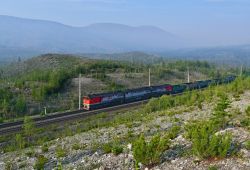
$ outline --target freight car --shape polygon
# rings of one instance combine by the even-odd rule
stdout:
[[[171,94],[176,94],[184,92],[187,88],[188,86],[185,84],[180,84],[178,85],[173,85],[173,90]]]
[[[163,95],[167,95],[171,94],[173,90],[173,86],[168,84],[164,84],[166,85],[155,86],[151,86],[151,97],[159,97]]]
[[[207,80],[203,81],[198,81],[190,83],[186,83],[177,85],[173,85],[167,84],[158,86],[144,87],[140,88],[114,92],[110,93],[105,93],[89,95],[84,97],[83,100],[83,108],[86,110],[92,110],[119,105],[132,102],[144,100],[154,97],[159,97],[163,95],[166,95],[182,93],[187,90],[191,90],[205,88],[211,85],[215,85],[225,83],[229,83],[235,80],[236,76],[227,76],[227,77],[220,79]]]

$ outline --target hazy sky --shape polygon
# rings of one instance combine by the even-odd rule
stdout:
[[[134,26],[141,25],[152,25],[160,27],[167,31],[175,34],[179,36],[202,44],[215,45],[241,44],[250,43],[250,0],[0,0],[0,14],[20,17],[41,19],[57,21],[65,24],[77,26],[83,26],[94,23],[103,22],[108,22],[125,24]]]

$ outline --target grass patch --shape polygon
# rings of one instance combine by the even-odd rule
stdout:
[[[102,146],[102,151],[103,149],[104,153],[108,154],[109,153],[113,153],[114,155],[118,155],[122,153],[123,151],[123,147],[117,142],[113,143],[109,142],[111,143],[107,143]]]
[[[43,170],[45,165],[48,161],[48,160],[45,156],[41,155],[39,155],[35,164],[34,169],[41,170]]]
[[[42,147],[42,151],[43,153],[48,152],[48,148],[49,149],[47,144],[44,144]]]
[[[181,129],[181,127],[179,126],[173,126],[167,133],[167,135],[169,139],[173,139],[177,137]]]
[[[87,146],[88,145],[84,144],[75,143],[74,145],[73,143],[72,149],[75,150],[82,150],[86,148]]]
[[[64,149],[61,147],[57,147],[56,150],[56,156],[57,158],[61,158],[66,156],[66,153],[65,149]]]
[[[218,170],[218,167],[216,166],[210,166],[209,165],[208,170]]]
[[[247,150],[250,150],[250,140],[246,141],[244,145]]]
[[[245,111],[246,114],[249,118],[250,116],[250,107],[249,105]]]
[[[120,145],[117,144],[112,147],[112,152],[114,155],[118,155],[122,153],[123,151],[123,147]]]

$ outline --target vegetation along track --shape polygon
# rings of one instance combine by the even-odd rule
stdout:
[[[134,107],[147,103],[149,100],[150,99],[147,100],[139,101],[131,103],[115,106],[101,109],[90,111],[81,110],[51,115],[43,117],[37,117],[33,119],[35,123],[36,127],[41,127],[46,126],[50,124],[59,123],[81,119],[100,113],[106,112],[110,112],[117,111],[129,108]],[[0,135],[4,135],[18,132],[22,130],[23,122],[24,121],[18,121],[16,122],[15,122],[0,124]]]
[[[50,115],[42,117],[34,117],[33,119],[35,123],[36,127],[42,127],[50,124],[59,123],[70,121],[73,121],[78,119],[82,119],[99,113],[117,111],[128,108],[135,107],[146,103],[151,99],[146,99],[148,100],[145,100],[129,103],[100,109],[91,111],[81,110],[66,112],[55,114]],[[24,121],[19,121],[15,122],[0,124],[0,135],[2,135],[19,132],[20,131],[22,130],[23,122]],[[173,96],[178,95],[185,93],[186,92],[181,92],[183,93],[173,94]],[[198,90],[203,90],[201,89],[200,89]]]

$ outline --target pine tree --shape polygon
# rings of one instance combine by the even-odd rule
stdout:
[[[24,126],[23,124],[24,133],[27,137],[28,141],[29,144],[31,142],[31,138],[35,131],[35,126],[34,122],[31,117],[26,116],[24,119]]]

